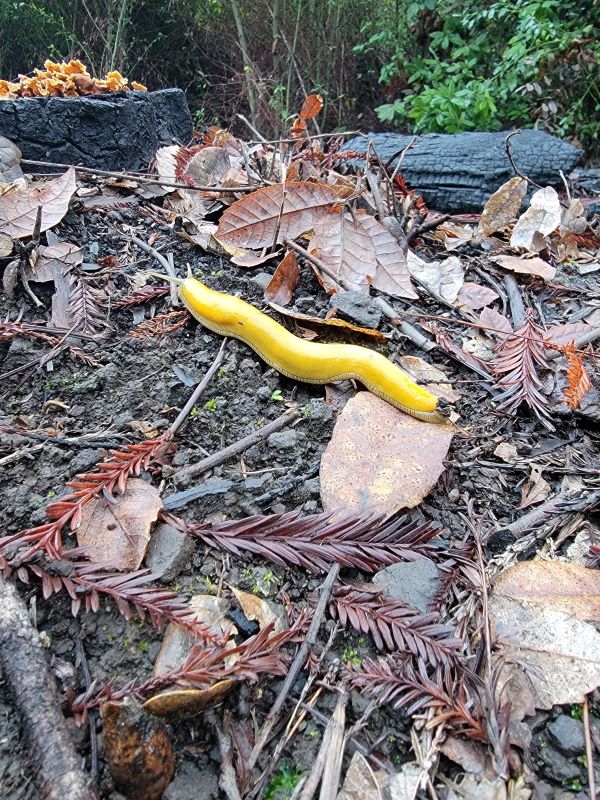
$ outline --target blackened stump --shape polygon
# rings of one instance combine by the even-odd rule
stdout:
[[[145,170],[161,144],[186,143],[192,136],[192,120],[184,93],[179,89],[166,89],[154,92],[135,91],[77,97],[22,98],[15,100],[0,100],[0,134],[13,141],[21,149],[23,158],[111,170]]]

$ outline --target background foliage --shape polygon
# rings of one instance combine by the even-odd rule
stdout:
[[[395,127],[417,131],[495,130],[507,127],[536,125],[580,141],[591,155],[599,155],[600,77],[600,2],[594,0],[361,0],[108,0],[0,0],[0,77],[13,78],[42,64],[45,57],[80,57],[98,73],[114,68],[154,88],[176,84],[185,89],[201,124],[218,121],[231,125],[237,112],[245,114],[263,134],[279,135],[305,95],[316,90],[325,97],[324,129],[347,127]]]

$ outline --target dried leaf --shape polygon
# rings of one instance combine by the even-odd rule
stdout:
[[[310,94],[305,100],[299,113],[299,117],[304,121],[314,118],[322,110],[324,102],[322,96],[315,94]]]
[[[451,256],[444,261],[425,262],[409,250],[408,255],[408,268],[411,275],[449,303],[453,303],[457,298],[464,281],[464,272],[459,259],[455,256]]]
[[[374,772],[364,755],[354,752],[341,789],[336,800],[381,800],[385,795],[385,790],[388,785],[390,777],[385,771]]]
[[[291,249],[278,265],[271,279],[265,288],[264,296],[267,302],[285,306],[290,303],[295,289],[300,279],[300,271],[295,252]]]
[[[550,327],[545,333],[545,338],[549,341],[559,346],[563,346],[573,342],[579,337],[589,332],[589,326],[583,322],[578,322],[555,325]]]
[[[485,308],[480,312],[479,321],[482,328],[492,335],[499,335],[499,333],[508,334],[512,333],[513,329],[511,324],[507,317],[493,309]]]
[[[460,395],[455,392],[452,388],[445,373],[431,364],[418,357],[412,356],[402,356],[399,360],[400,367],[416,382],[421,385],[425,386],[427,390],[439,397],[444,397],[450,402],[455,402],[460,399]]]
[[[538,503],[545,501],[549,496],[551,492],[550,486],[542,476],[541,468],[533,464],[528,481],[521,486],[522,498],[520,505],[518,506],[518,510],[522,510]]]
[[[513,230],[510,241],[511,247],[529,250],[534,248],[534,237],[538,234],[545,236],[550,234],[557,229],[561,222],[562,212],[559,198],[556,190],[551,187],[546,187],[535,192],[532,196],[530,206],[519,219]]]
[[[12,299],[18,282],[20,271],[20,259],[14,259],[5,267],[2,280],[4,292],[9,299]]]
[[[41,232],[45,231],[59,223],[68,210],[69,202],[76,188],[75,170],[72,166],[63,175],[55,179],[38,183],[24,188],[15,188],[0,197],[0,231],[14,238],[24,238],[32,235],[34,231],[39,207],[42,206]]]
[[[158,490],[150,484],[138,478],[129,479],[125,493],[118,496],[114,502],[108,502],[103,497],[92,500],[83,507],[81,523],[76,533],[79,547],[87,548],[87,554],[92,561],[111,564],[114,569],[125,570],[137,570],[143,559],[150,536],[151,524],[156,520],[162,504]]]
[[[460,290],[455,304],[460,307],[465,307],[474,310],[478,310],[487,306],[498,299],[498,294],[490,288],[473,282],[464,282]]]
[[[12,238],[8,235],[4,233],[0,233],[0,258],[8,257],[11,253],[13,248]]]
[[[527,181],[517,175],[505,183],[489,198],[483,210],[476,233],[477,236],[488,236],[506,227],[517,215],[527,191]]]
[[[377,330],[359,326],[336,317],[322,318],[312,316],[281,306],[269,300],[269,305],[276,311],[288,318],[300,321],[319,328],[330,329],[334,331],[357,333],[362,336],[366,336],[380,342],[385,342],[390,337]],[[317,338],[317,334],[311,331],[312,336],[307,335],[308,329],[304,328],[302,332],[303,337],[311,339]]]
[[[363,512],[369,510],[390,514],[401,508],[417,506],[433,487],[444,469],[443,461],[448,451],[453,433],[452,429],[422,422],[399,411],[381,399],[367,392],[359,392],[345,407],[338,418],[331,439],[322,457],[320,474],[322,503],[325,510],[343,509],[347,512]]]
[[[231,259],[232,263],[245,268],[252,268],[279,257],[280,251],[269,253],[269,252],[261,254],[250,251],[248,251],[234,255]]]
[[[528,258],[524,258],[508,255],[491,256],[491,260],[505,269],[518,273],[538,276],[546,280],[552,280],[556,273],[556,269],[539,257]]]
[[[317,220],[314,226],[314,234],[310,243],[310,252],[327,266],[330,274],[321,274],[320,279],[326,289],[335,291],[342,284],[346,290],[360,291],[368,295],[370,283],[376,272],[377,264],[373,242],[362,224],[354,221],[351,214],[342,214],[328,215]],[[334,281],[329,275],[333,275]]]
[[[396,298],[419,299],[412,285],[408,268],[406,256],[391,233],[373,217],[360,209],[356,214],[363,228],[371,238],[375,253],[376,263],[376,271],[371,283],[375,289]]]
[[[564,352],[568,365],[567,376],[567,386],[564,391],[564,398],[571,411],[581,406],[581,402],[591,387],[591,381],[583,363],[581,356],[577,354],[573,345],[567,345]]]
[[[185,178],[191,185],[206,186],[219,186],[227,174],[231,166],[231,161],[229,156],[225,149],[221,147],[205,147],[191,157],[187,164],[181,177]],[[190,194],[198,195],[198,191]]]
[[[262,248],[294,238],[313,229],[318,220],[327,216],[338,199],[335,191],[327,185],[300,181],[273,185],[260,189],[233,203],[222,215],[216,237],[223,243],[237,247]]]
[[[582,619],[600,619],[597,571],[561,562],[538,562],[522,562],[506,570],[497,581],[489,606],[490,617],[495,629],[497,643],[506,657],[524,665],[536,697],[535,704],[537,708],[548,709],[557,704],[582,703],[585,695],[600,686],[600,635],[593,625]]]
[[[244,614],[248,620],[256,621],[261,629],[272,624],[274,633],[277,633],[287,628],[281,615],[276,614],[270,604],[265,600],[253,594],[247,593],[232,586],[232,591],[238,602]]]
[[[0,135],[0,172],[4,172],[4,171],[20,164],[22,154],[19,148],[12,141],[5,137]]]

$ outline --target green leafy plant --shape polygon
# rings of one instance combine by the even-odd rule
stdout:
[[[302,774],[294,770],[290,765],[284,764],[275,775],[267,788],[265,795],[265,800],[289,800]]]

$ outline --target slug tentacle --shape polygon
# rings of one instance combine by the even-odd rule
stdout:
[[[178,286],[182,302],[200,323],[219,335],[236,337],[253,349],[265,362],[285,376],[304,382],[321,384],[350,379],[359,381],[371,392],[408,414],[428,422],[445,423],[448,419],[439,411],[438,398],[416,384],[400,369],[381,354],[364,347],[346,344],[329,344],[310,342],[295,336],[273,319],[239,298],[212,290],[194,278],[188,277]]]

